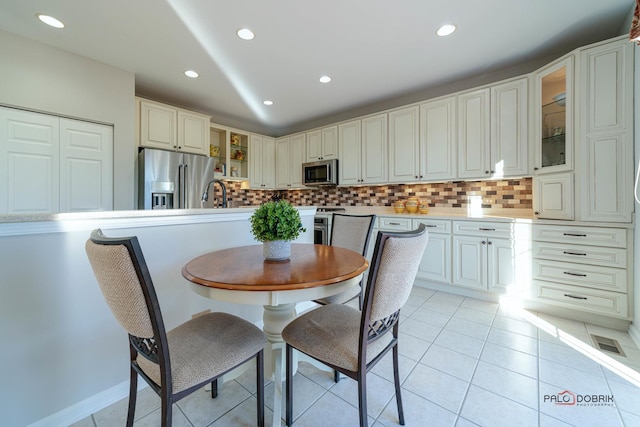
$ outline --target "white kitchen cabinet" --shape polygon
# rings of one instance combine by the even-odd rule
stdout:
[[[388,113],[389,127],[389,182],[412,182],[419,181],[419,106],[413,106],[411,107],[395,110]]]
[[[521,294],[527,292],[530,278],[530,250],[531,232],[528,224],[510,223],[495,223],[479,221],[453,221],[453,284],[469,288],[503,294]]]
[[[210,117],[205,115],[152,101],[140,98],[136,98],[137,115],[139,128],[138,137],[139,146],[179,151],[187,153],[209,155]]]
[[[338,129],[339,141],[339,185],[355,185],[385,183],[387,179],[387,162],[386,158],[387,148],[387,114],[382,114],[340,124]]]
[[[549,219],[574,220],[574,175],[570,172],[538,176],[534,176],[533,181],[533,206],[534,214],[537,219]]]
[[[527,175],[528,171],[528,110],[527,106],[528,82],[526,77],[487,88],[476,90],[458,95],[458,101],[459,178],[496,178]]]
[[[580,107],[580,120],[578,150],[581,159],[578,174],[580,207],[578,219],[585,221],[606,222],[632,222],[633,200],[630,196],[633,186],[633,57],[634,48],[626,39],[622,38],[580,51],[580,86],[577,95]]]
[[[627,244],[631,241],[628,229],[605,227],[590,227],[566,225],[533,225],[533,299],[546,304],[573,309],[579,311],[626,319],[629,313],[628,304],[629,299],[628,294],[632,284],[631,272],[626,268],[632,264]]]
[[[427,281],[450,284],[451,280],[451,221],[441,220],[413,219],[413,229],[417,229],[421,224],[425,224],[429,237],[425,251],[420,263],[416,277]]]
[[[305,159],[305,134],[293,135],[293,136],[276,139],[275,144],[275,153],[276,157],[275,162],[276,166],[275,179],[275,186],[279,189],[286,189],[299,188],[303,187],[302,172],[302,164]]]
[[[533,134],[534,148],[533,171],[535,175],[560,172],[573,170],[574,164],[574,70],[574,55],[570,54],[552,63],[537,71],[533,76],[534,96]]]
[[[309,162],[320,160],[334,159],[338,157],[338,126],[334,125],[306,133],[306,161]]]
[[[418,176],[421,181],[453,180],[457,178],[456,121],[456,97],[447,97],[442,99],[428,102],[420,105],[420,137],[419,152],[415,161],[419,162],[418,169]]]
[[[113,210],[113,127],[87,122],[61,118],[54,116],[0,107],[0,213],[44,213]]]
[[[271,189],[275,188],[275,139],[264,136],[251,134],[249,148],[251,154],[249,157],[249,170],[250,187],[258,189]]]

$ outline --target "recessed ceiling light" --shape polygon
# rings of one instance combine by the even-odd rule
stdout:
[[[447,36],[453,33],[456,29],[455,25],[451,24],[445,24],[438,29],[436,33],[439,36]]]
[[[200,76],[199,75],[196,71],[192,70],[187,70],[183,73],[188,77],[192,78],[196,78]]]
[[[319,78],[319,81],[322,83],[328,83],[332,80],[331,77],[324,75]]]
[[[36,14],[36,17],[42,22],[46,24],[55,28],[59,28],[60,29],[65,27],[65,26],[62,22],[55,18],[54,17],[42,14]]]
[[[264,105],[269,106],[273,105],[273,101],[269,100],[264,100],[263,103]]]
[[[255,37],[254,33],[250,30],[246,28],[242,28],[237,31],[238,38],[239,37],[244,40],[251,40]]]

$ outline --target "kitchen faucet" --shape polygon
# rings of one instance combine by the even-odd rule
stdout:
[[[219,184],[222,190],[222,207],[225,208],[227,207],[227,202],[226,187],[223,181],[219,179],[214,179],[208,183],[204,191],[202,196],[201,203],[204,208],[204,202],[208,201],[208,196],[209,188],[212,184],[217,183]]]

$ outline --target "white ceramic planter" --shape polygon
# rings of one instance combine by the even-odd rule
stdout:
[[[275,241],[267,241],[263,242],[263,253],[265,260],[270,261],[281,261],[289,259],[291,254],[291,242],[283,240],[277,240]]]

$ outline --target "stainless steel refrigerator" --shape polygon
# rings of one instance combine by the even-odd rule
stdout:
[[[208,183],[214,179],[214,159],[206,156],[145,148],[138,154],[138,172],[139,180],[138,205],[139,209],[175,209],[212,208],[221,201],[220,195],[214,196],[213,192],[219,190],[211,186],[209,200],[203,204],[201,201],[203,192]]]

